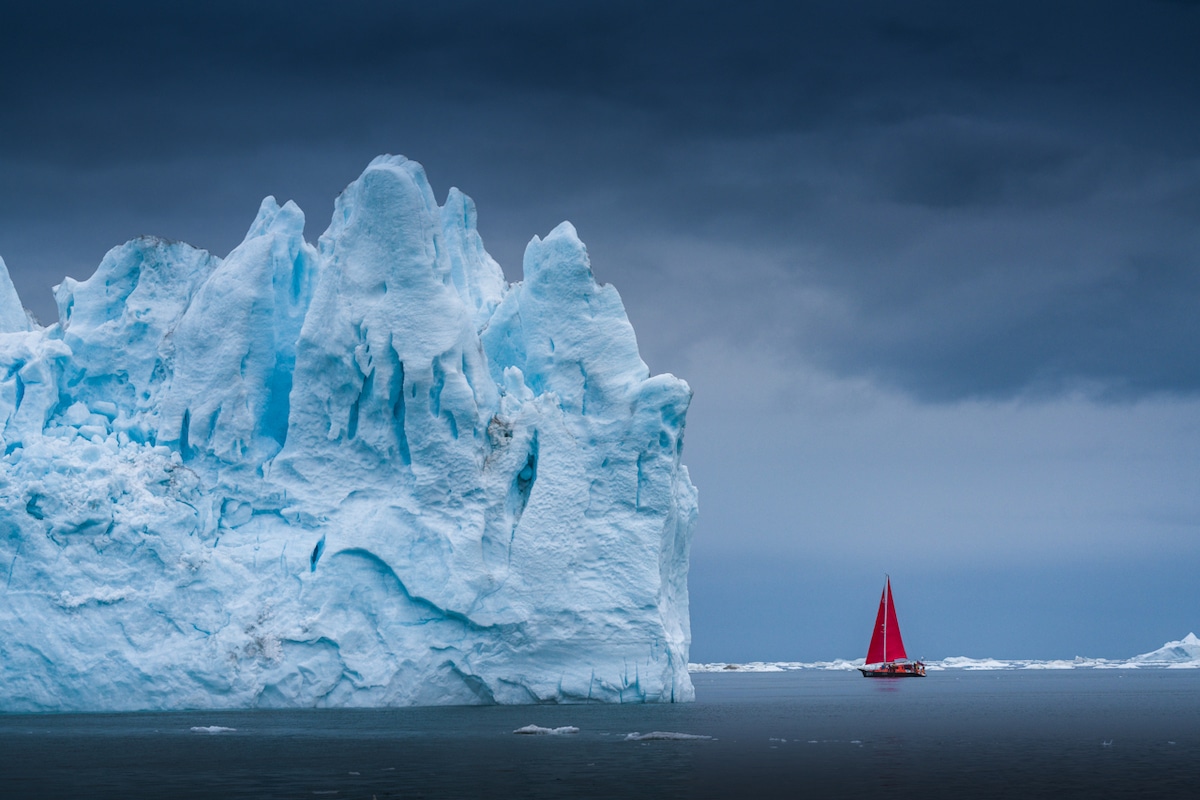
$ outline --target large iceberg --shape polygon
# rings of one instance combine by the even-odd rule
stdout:
[[[528,244],[522,282],[509,285],[479,239],[473,202],[455,189],[440,207],[418,163],[387,155],[376,159],[337,200],[332,222],[315,247],[304,240],[301,209],[266,198],[242,243],[223,259],[182,243],[143,237],[111,250],[88,281],[65,280],[55,290],[60,322],[43,329],[30,321],[0,261],[0,489],[0,711],[167,709],[221,707],[690,700],[687,566],[698,499],[680,458],[690,387],[671,375],[650,376],[615,288],[595,283],[585,249],[568,222]]]

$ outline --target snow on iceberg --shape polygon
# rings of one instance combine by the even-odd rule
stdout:
[[[595,283],[584,246],[567,222],[527,246],[523,282],[509,286],[476,232],[474,204],[455,189],[439,207],[421,167],[401,157],[378,157],[337,199],[332,223],[314,247],[304,240],[301,209],[266,198],[242,243],[223,259],[186,245],[144,237],[111,250],[88,281],[65,279],[55,292],[61,320],[45,329],[31,324],[0,261],[0,486],[0,711],[159,709],[272,706],[366,706],[451,703],[690,700],[687,566],[698,500],[680,456],[691,389],[672,375],[649,376],[616,289]]]

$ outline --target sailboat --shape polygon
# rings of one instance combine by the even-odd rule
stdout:
[[[859,668],[864,677],[925,677],[925,668],[924,662],[908,660],[898,624],[890,586],[890,577],[885,575],[885,585],[868,651],[864,665]]]

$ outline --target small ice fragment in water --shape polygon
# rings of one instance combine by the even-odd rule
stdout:
[[[219,726],[213,725],[215,726],[194,726],[189,729],[194,732],[213,734],[236,731],[237,729],[229,727]]]
[[[713,737],[706,735],[700,735],[674,732],[658,731],[646,733],[633,732],[626,735],[625,741],[670,740],[711,740]]]
[[[552,735],[575,734],[579,732],[579,728],[572,726],[565,726],[554,728],[543,727],[531,724],[517,729],[513,731],[514,734],[527,735]]]

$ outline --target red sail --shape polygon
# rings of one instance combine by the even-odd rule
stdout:
[[[890,587],[890,579],[886,580],[865,664],[872,664],[907,659],[898,624]]]

